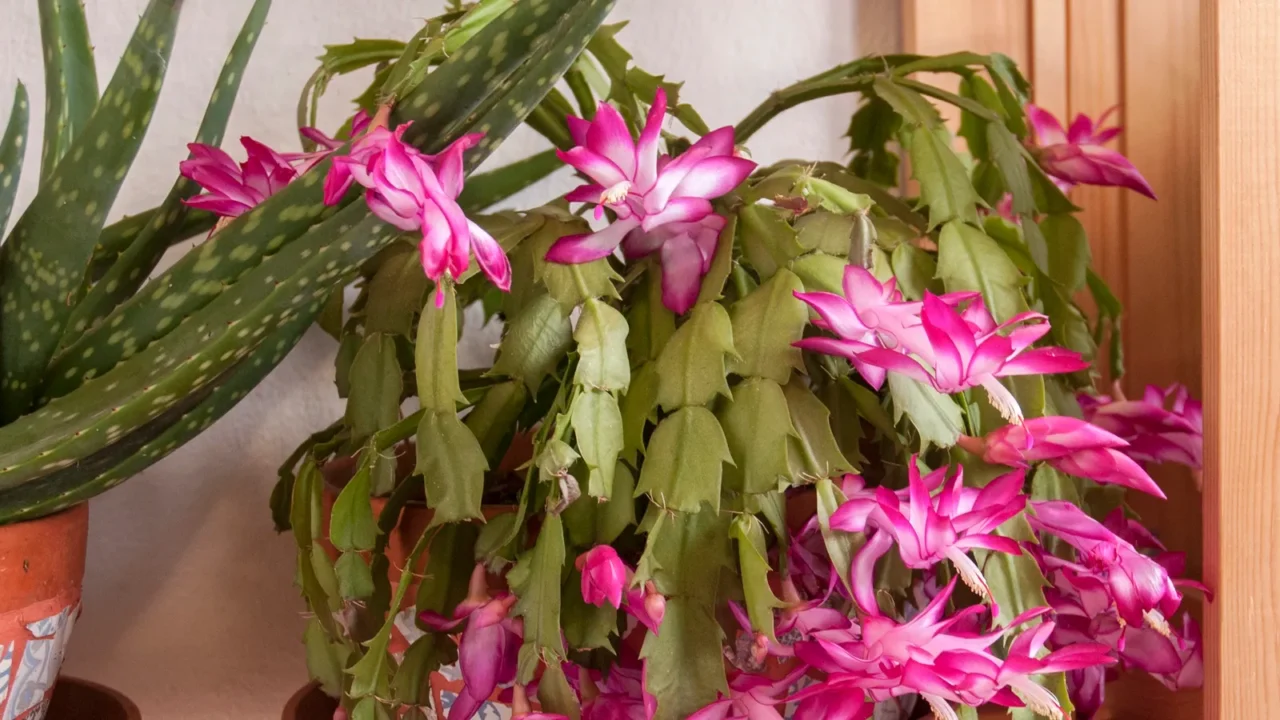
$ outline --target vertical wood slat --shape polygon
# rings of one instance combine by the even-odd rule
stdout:
[[[1208,0],[1203,4],[1201,50],[1204,90],[1201,100],[1203,322],[1206,413],[1205,556],[1206,579],[1218,592],[1207,616],[1205,719],[1214,720],[1280,717],[1280,551],[1280,378],[1280,334],[1272,326],[1280,315],[1280,243],[1280,93],[1275,80],[1280,73],[1280,20],[1273,3],[1256,0]]]
[[[1035,104],[1059,117],[1066,117],[1069,110],[1068,74],[1068,61],[1067,0],[1039,0],[1029,4],[1031,29],[1030,63],[1026,70],[1033,87],[1033,100]]]

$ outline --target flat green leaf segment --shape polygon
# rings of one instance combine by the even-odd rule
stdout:
[[[0,234],[5,230],[18,188],[28,134],[29,110],[29,98],[25,87],[20,81],[16,87],[4,134],[0,139]]]
[[[180,177],[154,215],[115,260],[103,277],[99,278],[72,313],[60,345],[60,350],[73,342],[84,330],[141,287],[167,249],[186,228],[189,209],[182,201],[200,193],[200,187],[192,181]],[[271,6],[271,0],[257,0],[245,21],[222,68],[194,142],[215,147],[221,145],[232,109],[249,61]]]
[[[46,112],[40,176],[43,183],[51,177],[57,164],[71,146],[74,138],[86,128],[99,98],[96,68],[82,0],[39,0],[38,6],[44,59],[46,102]]]
[[[557,667],[566,654],[561,634],[561,574],[566,556],[563,524],[559,515],[548,514],[540,531],[535,545],[509,573],[508,580],[518,599],[512,613],[523,618],[524,642],[519,652],[517,681],[524,683],[531,681],[540,664]]]
[[[71,312],[83,293],[83,276],[106,217],[151,120],[170,55],[180,7],[176,0],[151,0],[98,107],[67,149],[66,157],[48,177],[0,250],[0,341],[0,420],[11,420],[28,410]]]

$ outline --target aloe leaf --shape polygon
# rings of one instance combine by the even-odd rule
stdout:
[[[180,177],[152,218],[119,256],[102,278],[97,281],[73,312],[62,340],[61,348],[75,340],[88,327],[137,290],[153,270],[173,238],[175,229],[183,226],[188,209],[182,201],[200,193],[201,189],[195,182]],[[271,5],[271,0],[257,0],[245,21],[222,68],[195,140],[197,144],[220,146],[247,65]]]
[[[248,355],[216,382],[187,398],[187,402],[153,421],[133,434],[129,440],[112,446],[84,465],[47,476],[39,481],[26,484],[0,494],[0,525],[46,516],[84,501],[119,484],[167,456],[213,424],[248,394],[284,358],[312,323],[306,314],[300,314],[271,334]]]
[[[0,142],[0,234],[4,229],[14,202],[20,179],[29,120],[29,101],[25,86],[19,81],[15,90],[14,98],[5,132]]]
[[[82,279],[106,217],[149,125],[168,64],[181,3],[176,0],[153,0],[141,20],[101,101],[82,131],[75,136],[65,158],[49,176],[0,251],[0,286],[4,291],[0,312],[3,325],[0,353],[0,419],[13,419],[29,409],[71,312],[83,290]]]
[[[94,251],[92,268],[97,269],[92,274],[95,279],[101,276],[103,268],[109,267],[115,257],[128,248],[136,236],[155,220],[160,207],[154,207],[136,214],[127,216],[103,228]],[[171,245],[211,230],[219,217],[205,210],[189,208],[182,216],[176,225],[165,224],[168,231],[167,244]]]
[[[539,153],[488,172],[480,173],[469,178],[458,200],[460,206],[467,212],[480,211],[490,207],[539,181],[564,166],[553,148]]]
[[[98,101],[97,73],[82,0],[41,0],[38,4],[45,69],[46,109],[41,168],[41,182],[51,177],[58,162],[69,149],[73,140],[87,125]]]
[[[523,119],[578,54],[611,5],[611,0],[545,0],[540,4],[520,3],[489,24],[396,106],[405,115],[396,122],[416,120],[412,128],[429,127],[438,131],[413,134],[425,151],[436,152],[468,130],[486,131],[487,137],[467,154],[467,169],[474,169]],[[80,385],[84,371],[101,375],[129,356],[129,348],[120,341],[122,327],[133,340],[134,352],[174,330],[176,319],[192,314],[221,295],[224,289],[268,256],[293,243],[332,209],[324,208],[320,183],[330,164],[326,161],[224,228],[147,285],[143,291],[118,306],[103,322],[91,329],[59,355],[48,372],[44,398],[63,396]],[[485,68],[503,70],[507,81],[489,93],[489,112],[482,115],[453,100],[459,79],[483,79]],[[498,59],[470,48],[493,48],[498,34],[519,37],[526,54],[518,54],[516,45],[504,45],[506,52]],[[435,96],[447,99],[439,104],[417,99]],[[536,56],[528,55],[530,44],[537,39]],[[168,288],[191,289],[166,296]],[[523,35],[530,26],[536,28],[532,36]],[[522,73],[512,77],[514,67],[521,66]]]

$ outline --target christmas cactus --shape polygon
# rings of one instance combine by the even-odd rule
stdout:
[[[1028,103],[1030,87],[1004,55],[879,56],[848,63],[776,92],[736,126],[711,129],[677,94],[680,86],[635,67],[610,28],[577,27],[568,42],[586,45],[529,120],[583,183],[559,201],[523,212],[476,213],[461,157],[490,136],[458,135],[433,155],[412,146],[419,122],[368,130],[326,170],[326,203],[357,187],[372,215],[397,229],[396,239],[362,266],[355,303],[328,318],[339,340],[336,384],[348,403],[345,416],[307,440],[283,466],[272,512],[298,543],[298,579],[311,613],[305,639],[310,670],[342,704],[335,717],[432,717],[432,671],[455,663],[463,683],[446,700],[450,720],[470,718],[492,699],[510,704],[515,717],[632,718],[909,717],[919,703],[941,718],[971,717],[979,705],[1007,706],[1023,717],[1091,716],[1101,705],[1104,679],[1120,667],[1148,671],[1174,689],[1199,683],[1199,636],[1182,603],[1181,555],[1167,551],[1123,504],[1125,490],[1163,496],[1143,465],[1156,462],[1200,463],[1200,408],[1177,388],[1135,401],[1098,394],[1094,384],[1123,374],[1119,304],[1091,268],[1087,238],[1066,191],[1075,183],[1118,185],[1151,194],[1136,168],[1102,144],[1115,134],[1081,116],[1069,128]],[[862,96],[849,128],[852,158],[757,165],[746,150],[753,132],[790,106],[842,92]],[[492,367],[458,371],[461,311],[474,305],[505,323]],[[960,76],[958,94],[920,79],[937,71]],[[539,155],[510,173],[531,180],[547,169]],[[942,118],[938,103],[959,112],[958,141]],[[409,529],[411,508],[430,518]],[[1091,295],[1093,318],[1077,302]]]
[[[47,103],[38,192],[14,223],[0,255],[0,523],[39,517],[76,504],[120,482],[171,452],[224,414],[277,364],[325,309],[341,302],[341,288],[401,232],[350,193],[330,196],[323,182],[331,157],[347,144],[305,131],[306,153],[279,153],[245,138],[246,161],[239,163],[217,148],[271,1],[255,2],[223,67],[182,173],[155,208],[106,226],[105,221],[151,121],[173,46],[182,0],[150,1],[108,86],[100,94],[83,9],[78,0],[40,0]],[[485,135],[462,156],[457,172],[474,167],[531,113],[552,114],[543,104],[552,84],[572,63],[607,11],[607,0],[486,0],[431,20],[410,42],[366,43],[330,48],[299,110],[306,117],[312,95],[332,75],[374,64],[377,73],[361,104],[382,125],[413,122],[414,131],[403,138],[419,152],[437,153],[477,131]],[[27,139],[27,94],[20,83],[0,148],[0,227],[4,226],[14,201]],[[528,165],[475,180],[467,207],[506,196],[537,175]],[[154,272],[161,255],[175,243],[209,232],[164,272]],[[394,114],[377,113],[396,98]]]

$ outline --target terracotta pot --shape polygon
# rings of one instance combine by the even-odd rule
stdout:
[[[302,687],[290,697],[284,708],[281,718],[285,720],[332,720],[334,712],[338,706],[338,701],[322,692],[319,682],[312,682]]]
[[[65,511],[35,520],[0,526],[0,718],[39,718],[47,706],[64,657],[65,646],[79,612],[87,542],[88,505],[82,504]]]
[[[141,714],[137,706],[128,698],[114,689],[89,681],[76,678],[63,677],[58,680],[45,720],[82,720],[89,718],[96,720],[140,720]]]

